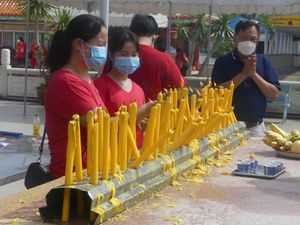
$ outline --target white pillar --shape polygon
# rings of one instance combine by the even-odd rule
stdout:
[[[10,61],[10,50],[8,49],[2,49],[1,52],[1,57],[0,74],[0,96],[3,97],[7,97],[8,95],[8,78],[7,69],[11,68]]]
[[[105,24],[107,27],[108,29],[109,25],[109,0],[101,0],[100,3],[100,17],[104,20]]]

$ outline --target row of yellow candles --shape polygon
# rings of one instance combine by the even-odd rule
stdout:
[[[224,88],[213,88],[211,84],[202,88],[201,93],[197,89],[198,96],[192,93],[189,99],[189,90],[186,86],[179,90],[175,89],[166,90],[158,95],[157,103],[151,109],[142,147],[140,153],[136,146],[136,125],[137,104],[133,103],[127,108],[122,106],[117,116],[112,118],[101,108],[97,109],[96,117],[94,112],[90,111],[87,115],[87,174],[90,178],[91,185],[98,185],[100,174],[103,180],[109,180],[109,172],[113,177],[117,174],[118,168],[122,172],[126,172],[128,160],[132,162],[128,165],[132,168],[137,168],[146,160],[156,159],[161,154],[165,154],[188,143],[194,139],[199,139],[212,132],[219,130],[237,122],[232,109],[232,102],[234,87],[232,82],[228,89]],[[79,116],[75,115],[69,125],[66,169],[65,178],[65,185],[72,185],[73,167],[75,167],[77,181],[83,179],[81,152]],[[69,207],[67,203],[70,197],[70,193],[69,189],[65,189],[63,212],[63,221],[68,221],[68,215]]]

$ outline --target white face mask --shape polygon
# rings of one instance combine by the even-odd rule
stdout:
[[[237,47],[239,51],[242,55],[248,56],[254,53],[256,48],[256,43],[255,43],[251,41],[242,41],[244,42],[239,42]]]

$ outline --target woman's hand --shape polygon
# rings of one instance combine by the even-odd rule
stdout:
[[[157,102],[158,101],[150,101],[146,103],[138,108],[137,113],[137,124],[139,124],[144,118],[148,117],[149,114],[151,109]]]
[[[148,121],[148,118],[147,117],[145,118],[144,119],[139,122],[141,123],[138,123],[138,125],[139,129],[143,131],[143,133],[146,129]]]

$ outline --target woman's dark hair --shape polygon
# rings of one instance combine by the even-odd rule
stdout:
[[[130,28],[137,36],[142,37],[149,37],[157,34],[158,32],[158,25],[153,16],[147,15],[136,14],[132,19],[130,26]]]
[[[17,38],[22,42],[24,42],[24,39],[21,37]]]
[[[130,42],[132,42],[134,45],[137,51],[138,51],[138,41],[137,37],[130,29],[123,27],[110,27],[108,33],[108,54],[111,56],[122,49],[125,43]],[[108,58],[109,62],[109,72],[112,68],[112,62],[109,56]]]
[[[243,19],[237,23],[235,28],[235,32],[237,35],[240,31],[244,31],[251,27],[255,27],[257,30],[257,32],[260,32],[260,27],[258,21],[249,19]]]
[[[48,53],[46,59],[46,63],[49,68],[50,72],[54,72],[63,66],[67,63],[71,55],[72,45],[72,41],[77,38],[79,38],[86,42],[95,37],[101,30],[105,25],[103,20],[99,17],[92,15],[87,14],[83,14],[76,17],[71,20],[67,26],[66,30],[60,30],[55,33],[52,39]]]

